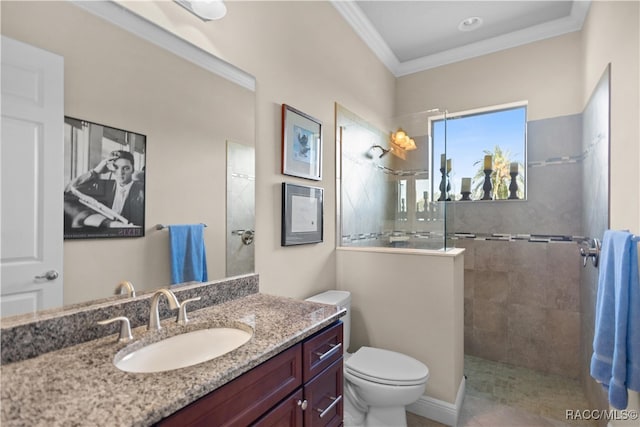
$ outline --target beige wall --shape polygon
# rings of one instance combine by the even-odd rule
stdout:
[[[419,112],[438,107],[454,112],[526,100],[529,102],[527,114],[529,120],[535,120],[578,113],[582,111],[582,76],[580,56],[580,33],[572,33],[566,35],[471,59],[398,78],[396,97],[397,115]]]
[[[394,77],[377,59],[328,2],[227,2],[228,15],[220,21],[203,23],[191,17],[188,25],[174,16],[175,3],[124,2],[128,8],[194,42],[223,59],[254,75],[257,81],[256,206],[256,271],[260,276],[260,288],[262,292],[293,297],[307,297],[319,291],[336,288],[335,254],[335,161],[334,102],[338,102],[372,122],[383,123],[393,116]],[[323,125],[323,180],[318,182],[280,175],[281,137],[281,118],[280,107],[284,102],[322,121]],[[324,187],[324,243],[285,248],[280,246],[281,194],[280,186],[283,181]]]
[[[352,295],[352,330],[350,352],[354,352],[363,345],[384,348],[410,355],[426,364],[430,371],[425,394],[433,398],[454,404],[463,374],[463,300],[464,286],[462,249],[454,249],[445,253],[430,254],[426,251],[367,248],[341,248],[336,253],[339,289],[350,291]]]

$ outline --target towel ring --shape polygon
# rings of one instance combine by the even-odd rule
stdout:
[[[601,248],[601,243],[599,239],[593,238],[589,243],[589,247],[582,246],[580,249],[580,254],[583,258],[583,267],[586,267],[588,258],[592,259],[593,266],[597,268],[598,267],[599,259]]]

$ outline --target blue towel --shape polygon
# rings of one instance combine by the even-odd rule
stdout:
[[[196,224],[192,225],[169,225],[169,231],[171,254],[171,268],[172,284],[187,282],[192,281],[205,282],[208,280],[207,275],[206,254],[204,242],[204,224]]]
[[[637,242],[629,232],[607,230],[604,235],[601,255],[596,306],[595,332],[590,370],[591,376],[607,388],[610,405],[618,409],[625,409],[628,404],[627,389],[640,391],[640,286],[638,276],[638,255]]]

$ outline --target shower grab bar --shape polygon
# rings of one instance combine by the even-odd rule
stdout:
[[[596,238],[592,238],[589,242],[589,246],[582,245],[580,248],[580,254],[583,258],[583,267],[586,267],[588,258],[591,258],[593,266],[597,268],[598,266],[601,249],[601,244],[600,240]]]

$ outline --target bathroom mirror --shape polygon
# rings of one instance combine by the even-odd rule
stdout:
[[[238,267],[232,261],[233,251],[227,252],[227,240],[241,240],[242,236],[227,227],[227,143],[247,148],[240,150],[247,162],[243,167],[242,175],[253,177],[253,153],[255,142],[255,81],[252,76],[189,44],[205,62],[218,62],[242,75],[251,84],[245,85],[204,68],[87,11],[84,5],[67,2],[1,2],[1,30],[4,35],[64,57],[64,115],[146,135],[145,237],[71,240],[64,241],[64,305],[83,304],[99,299],[114,297],[115,286],[122,280],[130,280],[140,293],[170,284],[170,251],[167,228],[156,230],[156,224],[204,223],[209,276],[210,280],[253,271],[253,243],[242,244],[243,256],[251,260]],[[130,30],[132,16],[164,33],[168,46],[186,42],[133,14],[115,3],[100,2],[99,8],[116,7],[120,16],[128,16],[124,26]],[[242,206],[233,209],[254,209],[252,189],[242,195]],[[181,12],[176,21],[191,18]],[[252,222],[243,228],[253,231]],[[253,220],[255,211],[245,214]],[[228,264],[235,267],[227,274]]]

